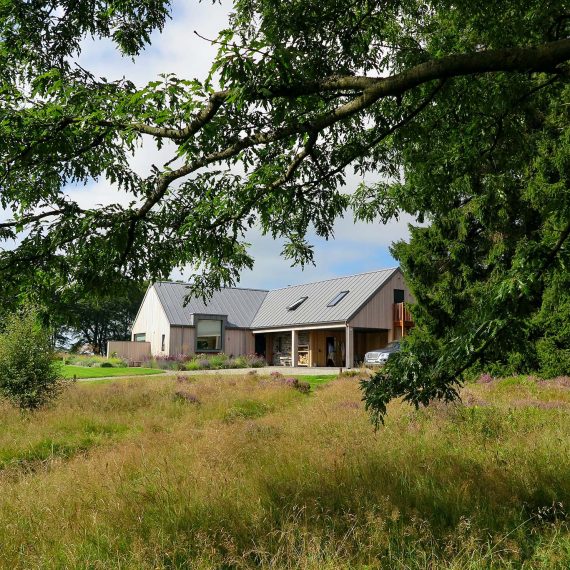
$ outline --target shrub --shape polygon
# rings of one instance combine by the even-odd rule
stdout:
[[[246,357],[244,356],[239,356],[233,359],[233,364],[232,368],[244,368],[248,366],[247,364]]]
[[[223,368],[225,364],[228,359],[228,356],[222,353],[216,354],[209,356],[205,356],[204,359],[209,361],[209,367],[214,369],[218,369]]]
[[[55,354],[51,341],[49,332],[42,327],[39,321],[37,311],[34,307],[28,307],[7,317],[4,331],[0,336],[0,393],[11,402],[24,410],[34,410],[41,407],[57,396],[62,386],[61,363],[55,360]]]
[[[192,361],[187,362],[185,366],[186,370],[192,371],[193,370],[199,370],[200,368],[199,362],[195,360],[190,360]]]
[[[245,361],[245,366],[247,367],[258,368],[266,366],[266,362],[263,357],[256,354],[251,354],[244,357]]]
[[[181,390],[179,390],[174,393],[174,400],[183,402],[191,404],[199,405],[202,403],[197,396],[188,392]]]
[[[490,374],[486,373],[484,373],[477,379],[477,383],[483,384],[487,384],[493,382],[494,378]]]
[[[280,373],[278,376],[274,376],[274,379],[281,383],[298,391],[306,394],[310,393],[311,388],[309,383],[304,381],[299,381],[297,378],[293,377],[284,378]]]
[[[101,368],[112,368],[114,367],[112,363],[110,362],[102,362],[100,365]]]
[[[553,339],[548,338],[539,340],[536,345],[541,377],[550,378],[560,376],[564,376],[570,374],[570,349],[563,348],[559,347]]]

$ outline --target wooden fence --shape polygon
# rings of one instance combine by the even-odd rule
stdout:
[[[107,352],[108,357],[115,355],[120,358],[127,360],[130,362],[141,362],[150,358],[151,356],[151,342],[115,341],[108,341]]]

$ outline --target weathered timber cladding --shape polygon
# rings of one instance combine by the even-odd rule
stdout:
[[[108,357],[115,355],[119,358],[127,360],[130,362],[141,362],[150,358],[151,356],[151,342],[112,341],[109,341],[107,347],[107,353]]]
[[[238,356],[240,355],[253,354],[255,351],[255,339],[253,334],[250,330],[234,329],[225,329],[225,345],[223,348],[224,353],[228,355]]]
[[[222,350],[225,354],[235,356],[249,354],[253,354],[255,349],[255,341],[253,333],[249,330],[235,329],[225,329],[224,342]],[[170,356],[183,355],[190,355],[195,353],[195,327],[190,327],[172,326],[170,330]]]
[[[350,325],[356,328],[365,328],[393,330],[393,319],[394,289],[400,289],[404,290],[404,298],[406,302],[413,302],[413,298],[404,282],[402,274],[398,269],[384,285],[358,312],[350,321]]]
[[[172,326],[170,329],[170,356],[187,355],[195,354],[195,329],[191,327]]]

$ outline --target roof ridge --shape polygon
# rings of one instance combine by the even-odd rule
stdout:
[[[350,278],[373,273],[377,273],[383,271],[394,271],[400,268],[398,265],[393,267],[385,268],[362,272],[352,274],[314,281],[287,286],[269,290],[269,292],[291,289],[298,287],[302,287],[313,284],[329,282],[337,280]]]
[[[246,287],[223,287],[218,290],[234,290],[253,291],[264,292],[268,292],[271,290],[265,289],[254,288]],[[159,284],[167,284],[178,285],[189,286],[192,284],[185,282],[169,281],[161,280],[153,283],[153,286]]]

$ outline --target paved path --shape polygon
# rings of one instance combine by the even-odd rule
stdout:
[[[126,378],[145,378],[156,377],[161,378],[165,376],[186,375],[190,376],[209,375],[245,375],[252,371],[256,372],[260,376],[272,374],[270,373],[276,371],[286,376],[307,375],[315,376],[326,375],[336,375],[344,369],[334,367],[296,367],[269,366],[260,368],[248,368],[230,369],[183,371],[167,370],[160,374],[155,374],[132,376],[117,376],[90,378],[78,378],[77,382],[85,382],[103,380],[118,380]]]
[[[247,374],[252,371],[260,375],[268,375],[275,371],[279,372],[285,376],[306,375],[316,376],[321,375],[336,375],[344,369],[329,367],[295,367],[273,366],[266,366],[268,367],[256,368],[224,369],[216,370],[177,371],[168,371],[173,374],[194,375],[221,375],[229,374],[234,375]]]

